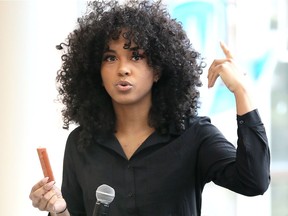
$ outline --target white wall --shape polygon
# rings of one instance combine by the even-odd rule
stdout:
[[[57,183],[61,184],[62,160],[63,150],[68,132],[62,129],[62,125],[59,104],[54,102],[57,95],[55,84],[55,76],[60,64],[60,53],[55,49],[55,45],[64,40],[69,32],[73,29],[76,20],[77,10],[77,4],[76,0],[62,1],[34,1],[0,1],[0,146],[0,189],[1,193],[0,200],[1,215],[17,216],[22,215],[47,215],[33,208],[28,197],[32,186],[43,176],[36,151],[37,146],[47,147]]]

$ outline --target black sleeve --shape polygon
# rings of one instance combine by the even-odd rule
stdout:
[[[257,110],[254,110],[242,116],[237,116],[237,123],[238,127],[237,132],[238,136],[237,145],[237,149],[229,142],[225,138],[219,130],[211,125],[206,127],[206,130],[204,126],[203,134],[201,135],[203,143],[199,151],[199,155],[201,175],[204,182],[212,181],[216,184],[241,194],[249,196],[253,196],[263,194],[268,188],[270,181],[270,154],[265,129]]]

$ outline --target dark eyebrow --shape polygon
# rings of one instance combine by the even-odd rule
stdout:
[[[130,46],[129,51],[138,51],[140,49],[139,46],[134,46],[136,47],[131,47]],[[106,47],[108,48],[104,50],[104,54],[105,52],[109,52],[116,53],[116,51],[111,49],[108,47]]]
[[[104,54],[106,52],[111,52],[116,53],[116,51],[114,50],[112,50],[108,48],[104,50]]]
[[[140,47],[138,46],[134,46],[136,47],[130,47],[129,50],[132,51],[136,51],[140,49]]]

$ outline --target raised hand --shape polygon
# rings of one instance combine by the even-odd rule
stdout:
[[[220,59],[215,59],[211,65],[208,71],[208,86],[209,88],[213,87],[218,77],[220,76],[222,80],[230,91],[233,92],[237,91],[238,89],[240,90],[244,87],[243,76],[244,78],[244,73],[240,73],[235,63],[232,55],[230,51],[227,47],[223,42],[219,42],[222,50],[225,55],[226,58]]]
[[[213,87],[218,77],[220,77],[228,89],[234,94],[236,101],[236,107],[238,115],[242,115],[256,108],[254,106],[249,91],[248,93],[248,88],[244,73],[239,71],[235,63],[232,55],[230,51],[225,44],[221,42],[220,45],[222,50],[226,57],[222,59],[215,59],[211,65],[208,71],[208,86],[209,88]]]

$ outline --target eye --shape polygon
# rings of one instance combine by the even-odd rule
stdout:
[[[104,55],[103,60],[103,61],[112,62],[117,60],[116,56],[112,55]]]
[[[132,54],[132,59],[133,61],[137,61],[141,60],[145,58],[145,55],[143,54],[138,53],[140,52],[134,51]]]

